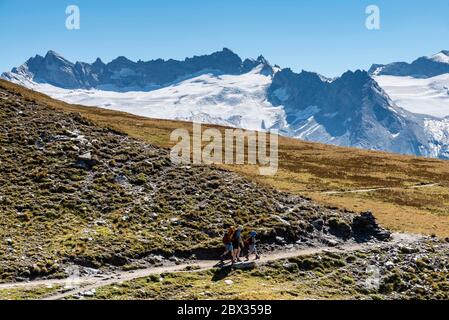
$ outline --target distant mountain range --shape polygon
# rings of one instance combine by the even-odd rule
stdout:
[[[243,62],[239,56],[227,49],[209,55],[197,56],[192,58],[188,58],[183,61],[161,59],[145,62],[141,61],[135,62],[121,56],[106,64],[99,58],[92,64],[81,62],[72,63],[53,51],[49,51],[44,57],[37,55],[29,60],[23,65],[14,69],[9,73],[4,74],[5,78],[9,76],[14,79],[16,75],[23,76],[38,83],[47,83],[60,88],[71,89],[82,89],[114,87],[118,90],[128,90],[132,88],[145,89],[152,89],[167,85],[198,73],[211,72],[217,72],[234,75],[249,72],[264,60],[263,56],[256,60],[247,59]],[[267,69],[268,74],[273,70]]]
[[[3,74],[2,78],[48,94],[53,97],[69,102],[103,107],[155,118],[174,119],[225,125],[255,130],[277,129],[283,135],[311,141],[422,156],[449,159],[449,110],[449,51],[443,51],[433,56],[420,58],[411,63],[399,62],[386,65],[373,65],[369,71],[349,71],[335,79],[328,79],[316,73],[303,71],[298,73],[272,65],[263,57],[243,60],[228,48],[212,54],[188,58],[183,61],[161,59],[145,62],[133,62],[124,57],[120,57],[106,64],[99,59],[91,64],[79,62],[72,63],[51,50],[43,57],[38,55],[30,59],[23,65]]]

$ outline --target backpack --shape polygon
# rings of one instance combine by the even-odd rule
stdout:
[[[245,245],[247,245],[247,246],[255,244],[255,240],[254,237],[251,236],[249,237],[245,240]]]
[[[234,231],[230,230],[228,231],[226,231],[223,237],[223,243],[226,244],[230,243],[232,240],[234,235]]]

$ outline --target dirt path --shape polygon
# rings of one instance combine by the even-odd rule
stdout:
[[[418,185],[406,187],[383,187],[367,189],[360,189],[344,191],[330,191],[322,192],[322,194],[327,195],[333,195],[351,193],[366,193],[383,190],[400,190],[415,189],[428,188],[433,187],[439,185],[436,183],[431,183],[433,184]]]
[[[163,273],[202,271],[211,269],[217,266],[217,260],[211,261],[198,261],[184,264],[151,268],[132,271],[123,271],[107,275],[83,277],[79,279],[74,283],[69,279],[56,279],[42,280],[20,283],[16,283],[0,284],[0,290],[19,288],[30,288],[40,286],[48,286],[73,284],[73,288],[44,297],[45,300],[59,300],[77,294],[113,284]],[[342,245],[335,247],[319,247],[300,249],[293,249],[268,253],[264,254],[261,259],[255,263],[258,264],[295,257],[311,255],[327,252],[348,252],[377,247],[386,247],[397,244],[411,243],[417,240],[420,236],[408,234],[394,234],[392,242],[382,243],[374,243],[370,242],[359,244],[354,243]],[[187,270],[188,267],[195,267],[194,270]]]
[[[179,272],[185,272],[187,267],[195,266],[195,270],[187,270],[190,272],[198,272],[211,269],[217,266],[217,260],[211,261],[200,261],[187,264],[177,265],[138,270],[131,272],[121,272],[109,279],[99,279],[85,286],[82,286],[76,289],[43,298],[46,300],[58,300],[69,296],[101,287],[117,283],[145,277],[156,274]],[[348,251],[354,251],[369,247],[365,244],[352,244],[334,248],[330,247],[315,248],[299,249],[265,254],[262,258],[255,263],[258,264],[262,264],[271,261],[280,260],[294,257],[311,255],[321,253],[325,251],[337,252]]]

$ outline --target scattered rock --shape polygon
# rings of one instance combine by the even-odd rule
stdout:
[[[275,242],[281,245],[285,245],[286,243],[285,239],[283,237],[277,236],[276,236],[275,240],[277,241]]]
[[[392,269],[394,268],[395,264],[391,261],[387,261],[385,264],[385,266],[386,268],[391,270]]]
[[[287,208],[283,204],[279,203],[276,206],[276,211],[282,213],[286,212]]]
[[[84,292],[81,292],[80,295],[86,297],[91,297],[95,296],[96,290],[94,289],[90,290]]]
[[[390,240],[391,238],[391,232],[390,232],[386,230],[382,229],[375,233],[375,237],[379,240],[384,241]]]
[[[409,246],[401,246],[399,249],[400,252],[404,254],[410,254],[417,253],[419,252],[419,248],[414,247],[416,248],[414,248]]]
[[[92,157],[91,152],[86,152],[88,153],[85,153],[81,155],[79,155],[78,159],[82,161],[88,161],[92,160]]]
[[[99,220],[95,220],[94,223],[95,224],[99,226],[102,226],[107,224],[107,222],[103,219],[97,219]]]
[[[251,261],[247,261],[249,262],[243,262],[234,264],[233,268],[236,269],[241,269],[245,270],[247,269],[251,269],[255,267],[255,262]]]
[[[298,269],[298,265],[295,263],[287,262],[286,261],[283,265],[284,268],[289,271],[292,272]]]
[[[287,226],[291,226],[291,224],[287,221],[281,217],[277,215],[272,215],[272,217],[276,219],[282,223],[283,224]]]
[[[233,285],[234,282],[232,280],[228,279],[227,279],[223,281],[225,282],[224,283],[228,285]]]
[[[333,239],[324,239],[323,242],[327,245],[331,247],[334,247],[338,245],[339,244],[338,241],[337,241]]]
[[[84,154],[78,156],[77,162],[75,163],[75,167],[81,168],[86,170],[90,170],[99,163],[96,159],[93,158],[90,152],[88,152]]]
[[[319,231],[322,231],[324,226],[324,220],[322,219],[317,219],[312,222],[313,227]]]
[[[114,178],[116,179],[114,179],[117,184],[127,187],[129,186],[129,179],[125,176],[127,175],[121,174],[118,175]]]
[[[175,218],[171,218],[170,221],[172,224],[178,224],[180,221],[181,220],[177,217],[173,217]]]

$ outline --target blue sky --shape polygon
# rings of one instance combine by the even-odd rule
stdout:
[[[274,0],[270,1],[258,0],[145,0],[114,1],[96,0],[44,1],[0,0],[0,72],[21,64],[32,55],[45,53],[51,48],[71,60],[93,62],[99,56],[106,62],[120,55],[126,56],[132,60],[162,58],[182,59],[188,56],[210,53],[226,46],[244,58],[263,55],[274,64],[284,67],[290,67],[296,71],[303,69],[319,72],[327,76],[336,76],[349,69],[367,69],[373,63],[386,63],[400,60],[408,61],[449,48],[449,0],[370,0]],[[365,28],[365,8],[371,4],[379,5],[381,12],[381,30],[371,31]],[[69,31],[65,27],[65,9],[70,4],[78,5],[81,12],[81,29]]]

